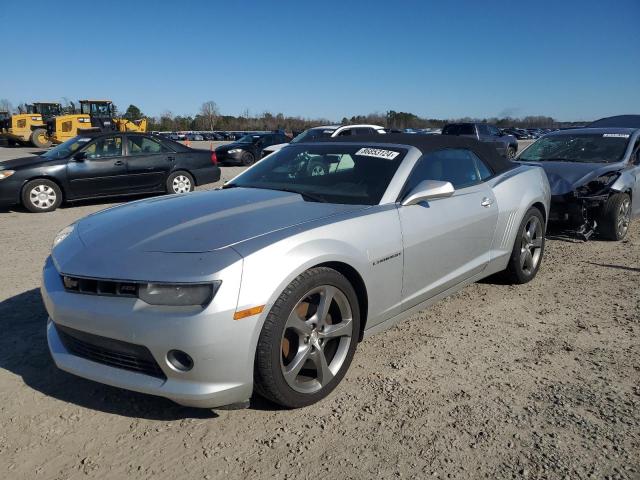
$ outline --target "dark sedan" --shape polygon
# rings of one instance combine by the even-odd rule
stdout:
[[[249,134],[244,136],[235,142],[218,147],[215,152],[218,162],[222,164],[227,163],[238,163],[246,166],[251,165],[262,157],[262,150],[272,145],[280,144],[289,142],[290,138],[283,134],[279,133],[269,133],[265,134]]]
[[[193,149],[160,136],[136,133],[89,133],[77,136],[39,156],[15,159],[0,163],[0,207],[21,204],[30,212],[48,212],[56,209],[62,202],[93,198],[161,192],[174,193],[184,193],[192,191],[195,186],[219,181],[220,171],[214,155],[209,151]]]

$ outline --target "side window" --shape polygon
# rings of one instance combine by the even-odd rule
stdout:
[[[419,161],[410,175],[405,188],[405,192],[409,192],[418,185],[421,181],[428,180],[435,180],[451,182],[455,189],[467,187],[481,182],[481,176],[476,165],[476,157],[472,152],[462,149],[447,149],[434,152],[423,157]]]
[[[353,129],[346,129],[342,131],[337,135],[340,136],[349,136],[353,135]]]
[[[355,130],[354,134],[357,135],[367,135],[373,133],[372,129],[363,127],[361,128],[357,128],[353,129]]]
[[[490,129],[488,125],[486,124],[478,124],[477,129],[478,127],[478,133],[481,135],[490,135]]]
[[[147,137],[135,136],[130,136],[127,141],[128,149],[128,154],[131,156],[157,154],[169,151],[165,147],[156,141]]]
[[[636,165],[640,165],[640,139],[638,139],[635,144],[634,148],[634,152],[631,159],[631,162]]]
[[[494,136],[498,136],[500,132],[499,132],[498,128],[492,125],[487,125],[490,135]]]
[[[85,150],[88,159],[95,159],[122,156],[122,137],[118,136],[116,137],[103,137],[98,139],[89,145]]]
[[[481,179],[483,181],[487,179],[492,176],[493,176],[493,172],[487,166],[477,155],[470,151],[468,151],[468,154],[473,157],[474,160]]]

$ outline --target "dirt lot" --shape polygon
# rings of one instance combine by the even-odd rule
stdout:
[[[109,206],[95,201],[45,214],[29,214],[19,210],[0,213],[0,479],[152,478],[344,478],[599,478],[640,479],[640,220],[636,222],[624,243],[596,241],[582,243],[551,234],[540,273],[533,283],[516,287],[488,281],[471,286],[393,329],[362,342],[344,382],[321,404],[296,411],[282,411],[257,398],[246,411],[213,411],[182,408],[166,400],[120,390],[77,378],[55,369],[47,351],[45,335],[46,315],[38,293],[39,273],[55,233],[78,218]],[[238,169],[225,168],[222,176],[230,179]]]

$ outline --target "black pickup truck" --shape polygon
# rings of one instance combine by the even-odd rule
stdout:
[[[444,126],[442,130],[442,135],[452,135],[470,137],[483,142],[492,143],[500,154],[510,159],[514,158],[518,149],[518,143],[515,137],[501,132],[496,126],[485,123],[452,123]]]

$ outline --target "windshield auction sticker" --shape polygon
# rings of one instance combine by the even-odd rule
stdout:
[[[392,160],[398,156],[399,152],[392,151],[388,150],[371,148],[362,148],[356,152],[356,155],[373,157],[385,159]]]
[[[609,134],[603,134],[603,137],[608,138],[629,138],[630,135],[628,134],[621,134],[615,133],[611,133]]]

